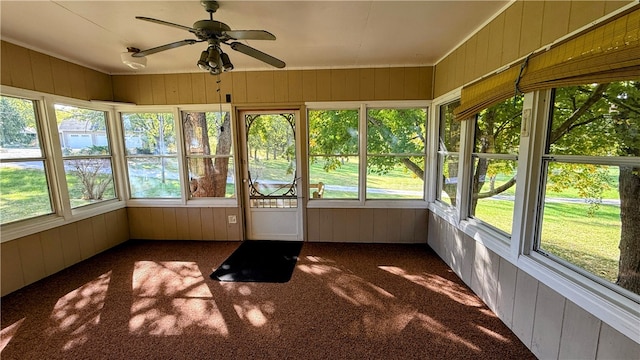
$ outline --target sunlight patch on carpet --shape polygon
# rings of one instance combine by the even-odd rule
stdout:
[[[170,299],[139,298],[133,301],[129,329],[130,333],[138,335],[171,336],[190,334],[204,334],[228,336],[229,332],[225,321],[214,300],[210,299],[184,298]]]
[[[169,261],[165,262],[143,261],[137,261],[134,266],[134,270],[132,284],[133,296],[144,297],[171,296],[172,297],[212,297],[211,293],[198,266],[195,262]]]
[[[410,274],[401,268],[393,266],[378,266],[380,269],[401,277],[425,288],[444,295],[455,301],[468,306],[479,307],[483,307],[484,305],[476,296],[471,293],[464,287],[452,281],[436,275],[426,273],[420,274]]]
[[[132,291],[134,298],[131,308],[131,316],[129,322],[129,332],[137,335],[174,336],[188,334],[207,334],[228,336],[229,332],[225,321],[214,300],[213,295],[205,282],[203,275],[196,262],[170,261],[161,262],[147,261],[136,261],[132,281]]]
[[[111,270],[97,278],[70,292],[58,300],[50,316],[51,324],[46,332],[47,335],[59,339],[64,338],[63,350],[70,350],[88,342],[90,331],[100,323],[100,315],[104,305],[111,277]]]
[[[0,353],[13,338],[17,333],[21,325],[25,321],[26,317],[25,317],[6,327],[0,331]]]

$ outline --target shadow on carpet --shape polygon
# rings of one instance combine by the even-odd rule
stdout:
[[[288,241],[246,240],[210,275],[212,279],[229,282],[263,282],[284,283],[290,280],[301,249],[303,244],[301,241]]]

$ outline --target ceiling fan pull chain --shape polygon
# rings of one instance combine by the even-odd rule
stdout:
[[[221,81],[220,74],[219,72],[216,77],[218,77],[216,79],[217,89],[216,90],[218,94],[219,102],[219,113],[221,117],[221,121],[222,123],[220,127],[220,131],[222,132],[224,128],[222,124],[224,123],[224,117],[222,111],[221,91],[220,85]]]

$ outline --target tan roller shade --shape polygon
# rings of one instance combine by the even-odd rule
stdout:
[[[551,47],[550,49],[531,55],[521,77],[518,88],[522,92],[527,92],[565,86],[626,80],[640,79],[640,6],[635,6],[628,11],[588,30]],[[515,84],[520,72],[521,65],[517,64],[500,73],[492,75],[475,83],[463,87],[461,94],[461,106],[455,109],[454,113],[457,119],[467,119],[486,108],[514,96],[516,92]]]

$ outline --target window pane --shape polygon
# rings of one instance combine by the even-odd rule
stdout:
[[[215,155],[219,156],[232,154],[232,138],[230,122],[230,114],[227,112],[182,112],[182,120],[186,152],[187,156],[192,155]]]
[[[359,110],[311,110],[308,112],[309,132],[309,151],[310,155],[353,155],[358,154],[358,134]]]
[[[369,109],[367,112],[367,154],[423,154],[426,142],[425,137],[426,116],[427,112],[423,107],[416,109]]]
[[[457,154],[449,155],[438,154],[438,162],[440,170],[438,192],[438,199],[443,202],[456,207],[456,200],[458,176],[459,157]]]
[[[55,114],[58,127],[58,134],[60,141],[71,207],[75,208],[102,201],[116,198],[107,129],[107,117],[104,111],[86,109],[60,104],[55,104]]]
[[[548,146],[548,154],[561,155],[620,156],[640,156],[640,116],[638,111],[640,104],[640,81],[625,81],[606,84],[596,84],[559,88],[554,90],[554,101]]]
[[[58,125],[58,130],[62,152],[64,157],[91,155],[105,155],[110,154],[109,145],[107,139],[106,112],[100,111],[85,109],[59,104],[55,104],[55,114]]]
[[[449,152],[459,152],[459,149],[461,122],[454,119],[453,110],[460,105],[459,100],[440,107],[439,144],[439,150]]]
[[[500,160],[494,159],[476,158],[474,161],[472,184],[472,198],[470,208],[470,215],[510,235],[512,230],[513,214],[515,199],[517,161],[511,160]]]
[[[545,177],[544,215],[541,219],[537,250],[552,254],[566,261],[578,270],[601,278],[633,293],[640,294],[640,216],[640,110],[640,81],[621,81],[607,84],[593,84],[555,89],[547,146],[547,154],[543,158],[545,166],[543,173]],[[578,155],[579,163],[575,163],[576,158],[565,155]]]
[[[123,113],[122,118],[124,130],[125,142],[125,147],[127,155],[143,154],[156,155],[161,155],[176,154],[176,149],[174,119],[173,114],[169,113]]]
[[[44,153],[40,147],[36,109],[36,102],[31,100],[10,97],[0,96],[0,158],[2,162],[0,166],[0,223],[3,224],[53,213],[54,211],[51,200],[50,189],[46,174]]]
[[[438,183],[436,195],[436,199],[444,203],[452,206],[456,206],[456,199],[458,176],[458,157],[460,138],[461,122],[454,119],[453,110],[460,105],[460,100],[456,101],[440,106],[439,132],[438,159]]]
[[[552,254],[593,274],[614,284],[618,279],[621,256],[619,249],[622,229],[619,183],[621,176],[619,167],[582,164],[574,164],[550,162],[548,167],[544,200],[544,210],[541,225],[540,250]],[[631,168],[627,168],[623,177],[633,176]],[[638,249],[630,249],[632,253],[637,254]]]
[[[359,110],[310,110],[308,114],[309,130],[309,198],[314,199],[358,199],[359,173],[359,134],[358,130],[359,118]]]
[[[469,216],[473,217],[510,235],[512,230],[514,199],[516,187],[517,154],[519,149],[523,96],[517,96],[490,107],[480,112],[475,119],[474,144],[473,162],[469,212]],[[513,155],[507,159],[506,158],[490,154]]]
[[[39,158],[43,157],[39,142],[35,102],[31,100],[0,96],[0,159],[12,159]]]
[[[0,164],[0,223],[5,224],[11,222],[53,213],[53,209],[51,203],[49,195],[49,189],[43,161],[32,161],[28,162],[16,162]]]
[[[191,197],[220,197],[231,198],[235,197],[235,172],[232,157],[209,157],[205,158],[188,158],[189,184]]]
[[[112,167],[110,158],[97,158],[77,158],[64,160],[64,165],[66,172],[66,178],[71,206],[73,208],[90,204],[102,201],[116,198],[116,194],[113,179]]]
[[[423,199],[424,158],[426,142],[426,130],[427,110],[423,108],[413,108],[409,109],[367,109],[367,184],[366,199]],[[400,154],[407,154],[407,156],[397,156]]]
[[[127,162],[131,192],[131,198],[181,198],[181,193],[177,158],[157,157],[149,157],[137,158],[128,158]]]
[[[232,151],[232,138],[230,116],[229,112],[182,112],[182,122],[189,175],[189,185],[191,197],[213,197],[222,198],[235,196],[235,187]]]
[[[423,199],[423,180],[419,174],[424,174],[424,157],[401,157],[384,156],[380,157],[368,157],[367,172],[367,180],[366,199]],[[384,163],[384,171],[380,171],[380,165]]]
[[[508,154],[517,154],[520,141],[521,121],[522,114],[523,96],[517,96],[495,105],[480,112],[476,118],[474,152],[479,153]]]
[[[315,198],[332,199],[358,199],[358,186],[359,162],[357,156],[347,156],[343,157],[327,156],[323,157],[317,156],[311,156],[309,170],[310,184],[316,184],[316,186],[309,186],[310,198],[314,198],[314,191],[319,191],[317,184],[323,183],[324,187],[324,192],[318,194]]]

